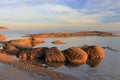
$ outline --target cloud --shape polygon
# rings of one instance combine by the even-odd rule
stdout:
[[[40,27],[44,26],[49,27],[53,26],[60,27],[58,26],[66,27],[70,27],[74,26],[79,27],[88,27],[97,26],[97,28],[102,28],[100,27],[102,26],[106,26],[107,29],[109,24],[110,25],[112,26],[117,24],[112,24],[110,23],[116,22],[120,22],[120,14],[119,16],[120,10],[120,5],[119,0],[64,0],[61,4],[61,0],[10,0],[12,1],[6,0],[1,0],[0,5],[0,22],[5,23],[3,24],[8,24],[12,26],[31,26],[36,25],[34,26]],[[83,2],[85,3],[80,6],[71,5],[77,3],[81,4]],[[100,24],[101,26],[99,26]]]
[[[17,22],[17,21],[20,22],[25,22],[40,23],[50,23],[57,24],[55,23],[64,24],[66,23],[67,24],[71,23],[69,24],[74,24],[79,23],[77,24],[84,23],[92,23],[97,22],[97,21],[96,17],[98,16],[90,15],[86,15],[82,14],[79,10],[74,9],[67,6],[59,5],[58,4],[54,5],[46,4],[42,4],[44,5],[30,6],[29,7],[25,5],[26,6],[21,6],[16,8],[14,7],[5,8],[7,9],[0,8],[0,20]],[[4,15],[1,14],[4,13]]]

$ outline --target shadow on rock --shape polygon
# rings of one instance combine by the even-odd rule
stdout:
[[[85,64],[83,63],[71,63],[67,62],[66,61],[65,66],[74,67],[80,67],[78,66]]]

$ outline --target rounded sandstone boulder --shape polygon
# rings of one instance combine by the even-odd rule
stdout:
[[[66,58],[68,62],[73,63],[81,63],[81,64],[86,62],[86,61],[88,57],[87,53],[82,49],[77,47],[73,47],[69,48],[63,51]]]
[[[93,46],[89,46],[83,49],[87,52],[88,56],[89,59],[100,58],[104,58],[105,54],[105,53],[102,47],[98,46],[99,45],[95,45]]]
[[[56,47],[54,47],[46,49],[45,54],[46,54],[45,57],[45,61],[48,62],[64,62],[65,60],[64,54]]]

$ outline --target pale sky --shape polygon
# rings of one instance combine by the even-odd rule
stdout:
[[[11,29],[33,29],[54,28],[75,28],[73,27],[80,29],[88,29],[92,28],[97,30],[102,29],[116,30],[120,30],[120,26],[119,28],[120,22],[120,0],[0,0],[0,26],[5,26]]]

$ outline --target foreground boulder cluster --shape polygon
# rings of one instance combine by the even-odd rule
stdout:
[[[7,54],[9,55],[13,55],[20,59],[27,60],[31,60],[29,61],[35,60],[37,61],[38,60],[46,63],[51,62],[60,62],[71,63],[84,64],[84,63],[88,64],[92,67],[94,67],[98,65],[104,57],[105,55],[103,48],[97,45],[89,46],[86,45],[81,47],[73,47],[60,51],[62,50],[60,50],[56,47],[50,47],[52,48],[44,47],[35,48],[33,47],[41,44],[45,42],[45,41],[38,39],[40,38],[31,37],[27,39],[25,39],[11,40],[7,42],[4,43],[2,47],[4,48],[0,51],[2,51],[1,53]],[[58,44],[63,44],[63,42],[59,40],[57,40],[51,43]],[[5,40],[6,38],[6,36],[2,35],[0,35],[0,39]]]
[[[62,50],[60,50],[56,47],[50,47],[52,48],[44,47],[35,48],[31,47],[37,45],[37,43],[43,43],[44,41],[39,40],[35,38],[35,39],[30,40],[32,39],[16,40],[12,40],[3,45],[3,50],[2,50],[5,54],[12,55],[13,55],[20,59],[27,60],[38,60],[46,63],[49,62],[57,62],[74,63],[80,64],[89,63],[87,64],[91,63],[90,66],[92,66],[92,62],[95,62],[97,66],[98,63],[99,64],[104,57],[105,55],[104,51],[101,47],[97,45],[91,46],[85,46],[87,45],[80,47],[73,47],[60,51]],[[94,65],[93,67],[95,67]],[[34,45],[33,44],[34,42]]]

